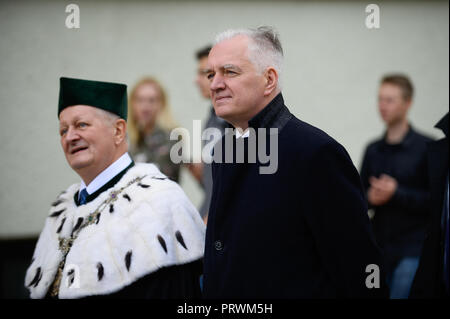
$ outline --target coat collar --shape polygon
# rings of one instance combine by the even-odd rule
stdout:
[[[449,119],[449,114],[447,111],[447,114],[434,126],[437,128],[441,129],[445,135],[447,137],[448,137],[448,133]]]
[[[292,117],[292,115],[284,104],[284,100],[281,91],[270,103],[249,121],[249,127],[255,128],[276,128],[280,131]]]
[[[225,213],[229,206],[230,199],[239,196],[237,184],[244,178],[248,171],[245,169],[254,164],[244,163],[226,163],[225,160],[225,136],[224,134],[220,147],[222,147],[222,164],[213,163],[214,170],[213,171],[213,182],[215,191],[212,196],[210,210],[216,212],[210,216],[209,225],[219,225],[223,218],[227,218]],[[279,132],[293,116],[286,107],[281,92],[261,111],[249,121],[249,126],[255,129],[262,128],[278,128]],[[233,143],[236,143],[235,135],[233,135]]]

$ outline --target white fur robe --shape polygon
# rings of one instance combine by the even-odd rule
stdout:
[[[69,238],[79,218],[85,218],[110,196],[111,191],[119,189],[137,177],[146,176],[138,183],[133,183],[122,192],[111,208],[109,204],[101,213],[98,223],[91,224],[82,229],[67,256],[63,272],[58,298],[78,298],[93,295],[109,294],[118,291],[142,277],[166,266],[185,264],[203,257],[204,247],[205,226],[198,212],[178,185],[168,179],[152,164],[135,164],[114,187],[102,193],[94,200],[84,205],[77,207],[74,201],[74,195],[79,189],[79,184],[72,185],[58,197],[51,210],[36,246],[31,265],[26,273],[25,284],[30,291],[32,298],[44,298],[55,278],[58,266],[64,255],[59,249],[59,237]]]

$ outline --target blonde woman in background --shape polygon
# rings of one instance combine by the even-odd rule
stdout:
[[[128,131],[130,143],[130,153],[136,162],[141,162],[154,163],[166,175],[174,181],[179,182],[180,171],[181,165],[173,163],[170,158],[170,149],[177,141],[170,140],[170,132],[176,125],[171,115],[170,109],[167,102],[167,96],[161,84],[155,79],[151,77],[144,77],[134,86],[129,95],[128,122]]]

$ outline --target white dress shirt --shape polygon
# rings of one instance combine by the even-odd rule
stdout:
[[[235,130],[236,134],[236,139],[238,139],[242,137],[245,138],[249,137],[249,134],[250,132],[248,128],[243,132],[241,134],[241,130],[239,129],[237,129]]]

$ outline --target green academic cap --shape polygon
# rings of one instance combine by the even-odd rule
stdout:
[[[77,105],[86,105],[96,107],[108,111],[117,115],[123,119],[127,120],[127,86],[123,84],[78,79],[62,77],[60,79],[60,86],[58,112],[59,117],[60,112],[67,107]]]

